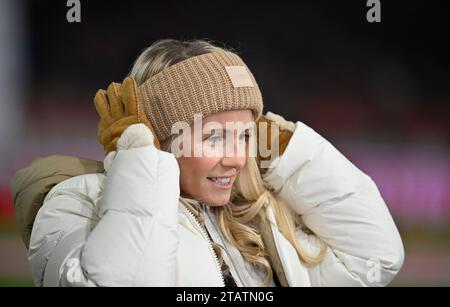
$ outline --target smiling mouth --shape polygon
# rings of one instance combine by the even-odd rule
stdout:
[[[232,177],[207,177],[208,180],[214,184],[219,187],[226,188],[230,188],[232,184],[234,176],[230,176]]]

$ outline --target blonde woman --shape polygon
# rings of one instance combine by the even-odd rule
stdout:
[[[99,90],[94,100],[100,119],[98,135],[106,154],[103,173],[82,174],[60,182],[48,192],[34,220],[29,247],[29,258],[35,283],[39,286],[374,286],[387,285],[402,267],[404,254],[400,235],[374,182],[350,162],[322,137],[302,122],[289,122],[270,112],[262,116],[263,102],[258,86],[250,70],[236,53],[203,40],[185,41],[166,39],[155,42],[141,53],[124,83],[112,83],[107,90]],[[269,155],[261,155],[260,136],[268,138]],[[251,144],[257,144],[256,156],[251,154]],[[231,145],[231,153],[224,150]]]

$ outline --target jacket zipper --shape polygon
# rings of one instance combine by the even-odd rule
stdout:
[[[186,211],[200,230],[203,236],[207,241],[210,251],[212,254],[215,261],[216,267],[221,279],[222,287],[226,286],[225,285],[224,277],[219,263],[218,257],[214,249],[211,241],[206,232],[206,231],[192,212],[184,206],[182,206]]]
[[[209,210],[205,209],[205,214],[208,218],[215,232],[216,232],[221,244],[225,247],[226,245],[223,241],[221,236],[220,234],[220,230],[218,229],[217,228],[216,224],[212,221],[214,217],[213,217],[209,214]],[[230,262],[228,265],[233,267],[235,272],[236,272],[237,276],[234,277],[237,278],[238,278],[241,284],[241,285],[245,287],[243,280],[243,279],[240,275],[240,274],[239,270],[235,269],[237,268],[232,258],[228,252],[228,257],[230,261]]]

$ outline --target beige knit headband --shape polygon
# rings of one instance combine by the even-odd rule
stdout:
[[[194,115],[200,112],[203,118],[214,113],[231,110],[246,109],[252,110],[255,119],[262,113],[263,105],[261,93],[254,77],[246,65],[238,55],[225,51],[219,51],[196,56],[182,61],[167,68],[148,79],[139,88],[145,111],[147,117],[154,127],[156,136],[161,142],[170,136],[172,125],[177,122],[184,122],[191,124],[194,120]]]

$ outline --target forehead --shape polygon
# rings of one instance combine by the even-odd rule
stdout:
[[[229,123],[241,123],[247,126],[254,122],[252,110],[232,110],[230,111],[226,111],[212,114],[208,116],[203,119],[203,124],[211,122],[217,122],[224,125],[228,122]]]

